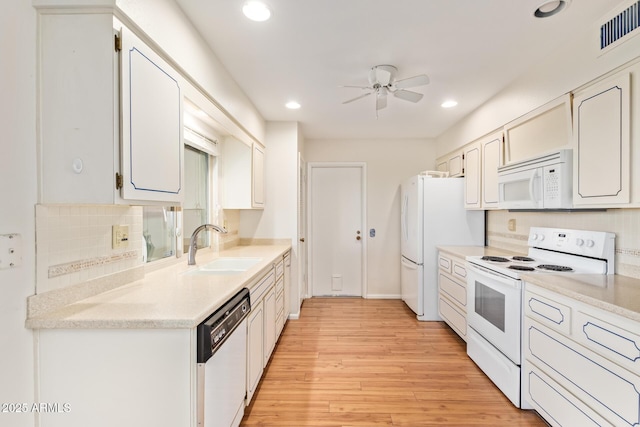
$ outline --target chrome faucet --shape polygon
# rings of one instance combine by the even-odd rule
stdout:
[[[197,250],[197,237],[200,232],[204,230],[214,230],[220,233],[225,234],[228,232],[225,228],[210,224],[203,224],[195,229],[191,236],[189,245],[188,256],[188,265],[196,265],[195,257]]]

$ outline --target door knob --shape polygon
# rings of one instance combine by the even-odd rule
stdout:
[[[356,238],[356,240],[361,240],[361,236],[358,235]]]
[[[301,242],[305,242],[305,238],[300,238],[299,241]]]

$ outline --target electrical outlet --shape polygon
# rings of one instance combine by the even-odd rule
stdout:
[[[129,236],[129,232],[128,225],[112,225],[112,248],[115,249],[125,248],[128,247]]]
[[[514,219],[509,219],[508,222],[508,230],[513,232],[514,231],[516,230],[516,220]]]

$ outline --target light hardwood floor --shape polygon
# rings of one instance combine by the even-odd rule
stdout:
[[[400,300],[371,300],[343,298],[313,298],[305,301],[299,319],[288,322],[251,404],[246,410],[241,426],[271,426],[275,427],[298,426],[334,427],[347,426],[371,427],[382,426],[547,426],[534,412],[517,410],[466,355],[465,343],[442,322],[418,322],[412,312]]]

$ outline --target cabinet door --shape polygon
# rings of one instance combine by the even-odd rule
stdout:
[[[251,312],[248,317],[247,326],[247,394],[246,404],[248,405],[257,387],[263,372],[264,364],[264,347],[263,340],[264,318],[263,302],[261,301],[252,306]]]
[[[499,197],[498,186],[498,168],[501,164],[502,152],[502,131],[497,134],[491,136],[482,142],[482,151],[481,156],[482,160],[481,175],[481,189],[482,199],[481,204],[483,209],[494,209],[498,208]]]
[[[446,158],[444,159],[437,159],[436,162],[436,170],[442,172],[448,172],[449,170],[449,164],[447,159]]]
[[[121,111],[122,143],[121,148],[122,198],[130,200],[145,200],[177,203],[182,200],[183,186],[182,157],[182,97],[177,72],[131,32],[127,28],[122,28],[121,75]]]
[[[465,183],[465,208],[470,209],[481,209],[481,148],[479,144],[474,144],[464,150],[465,167],[465,173],[464,177]]]
[[[253,144],[252,165],[252,207],[257,208],[263,208],[265,203],[264,178],[264,155],[265,157],[264,149],[256,143]]]
[[[452,154],[448,161],[449,176],[453,177],[464,176],[463,159],[464,159],[462,150]]]
[[[284,258],[284,324],[287,320],[291,311],[290,302],[291,275],[291,259],[290,254],[286,254]]]
[[[272,287],[265,296],[263,301],[264,309],[264,354],[263,352],[264,361],[263,366],[266,366],[274,348],[276,340],[276,298],[275,287]]]
[[[616,205],[629,202],[630,184],[630,75],[626,73],[587,89],[574,97],[574,194],[573,201],[574,205]]]

